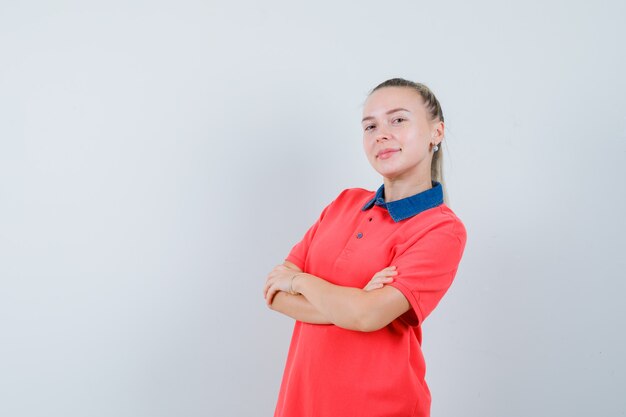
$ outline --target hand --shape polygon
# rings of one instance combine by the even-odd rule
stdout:
[[[268,275],[264,288],[264,297],[268,306],[271,305],[274,297],[279,291],[290,292],[293,278],[296,274],[302,274],[302,272],[289,268],[282,264],[275,267]]]
[[[366,291],[370,291],[381,288],[385,285],[389,284],[394,281],[393,277],[397,274],[396,266],[390,266],[378,272],[377,272],[363,289]]]

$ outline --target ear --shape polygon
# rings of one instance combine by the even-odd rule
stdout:
[[[445,127],[444,122],[440,121],[439,121],[432,123],[431,134],[431,141],[434,145],[438,145],[444,138],[444,131]]]

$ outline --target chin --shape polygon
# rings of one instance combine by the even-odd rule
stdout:
[[[382,176],[388,179],[393,179],[400,175],[400,172],[399,172],[395,170],[386,170],[376,169],[377,172]]]

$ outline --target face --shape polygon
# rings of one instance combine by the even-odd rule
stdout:
[[[438,144],[441,140],[443,133],[443,123],[431,121],[423,104],[420,94],[410,88],[402,87],[384,87],[372,93],[368,98],[364,106],[362,123],[364,150],[372,167],[384,177],[391,180],[400,180],[410,178],[415,181],[426,181],[430,176],[430,167],[433,153],[431,144]]]

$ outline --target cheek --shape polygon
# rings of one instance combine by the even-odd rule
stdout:
[[[363,149],[368,159],[371,160],[373,159],[372,153],[375,151],[374,148],[375,142],[370,139],[364,137],[363,141],[362,146],[363,144]]]
[[[366,154],[369,154],[370,147],[371,147],[370,143],[367,138],[368,137],[363,137],[362,144],[363,149]]]

